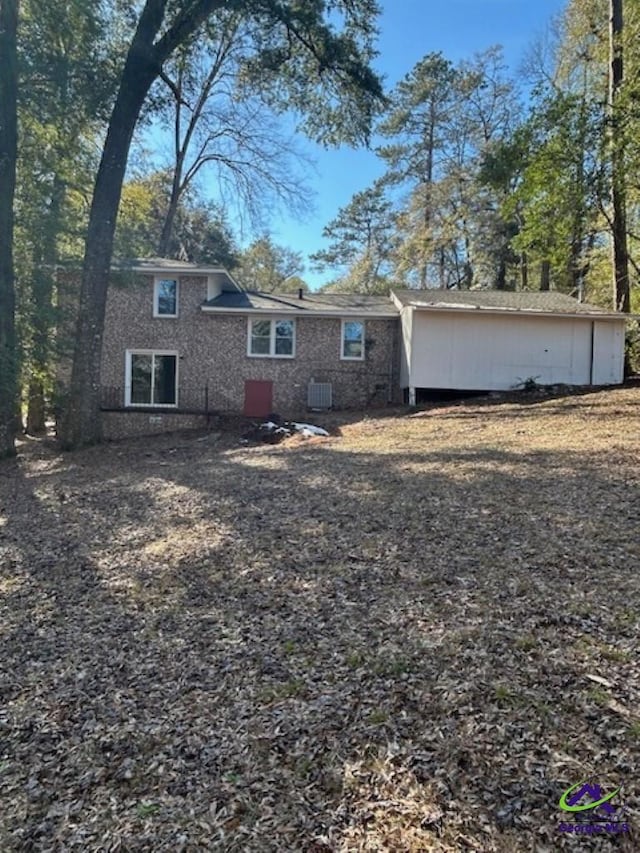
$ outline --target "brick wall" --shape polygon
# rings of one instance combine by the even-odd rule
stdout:
[[[101,380],[103,386],[124,392],[126,349],[174,350],[179,354],[179,405],[204,399],[204,387],[208,385],[208,405],[211,410],[242,412],[244,400],[244,382],[248,379],[273,381],[273,408],[284,417],[300,416],[306,409],[307,387],[310,380],[332,383],[334,408],[360,408],[399,400],[399,322],[397,318],[365,319],[366,358],[363,362],[340,360],[341,322],[339,318],[296,317],[296,353],[293,359],[251,357],[247,355],[248,319],[243,315],[224,315],[202,312],[200,306],[206,298],[206,277],[181,277],[179,285],[179,316],[175,318],[153,318],[153,276],[127,277],[111,286],[108,299],[103,349]]]
[[[163,412],[161,413],[130,411],[115,412],[107,411],[102,413],[102,434],[104,438],[110,440],[138,436],[143,436],[189,429],[209,429],[214,425],[211,416]]]

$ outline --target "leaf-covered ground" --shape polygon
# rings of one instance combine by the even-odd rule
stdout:
[[[640,675],[637,662],[640,621],[640,388],[630,388],[526,404],[480,401],[352,421],[330,439],[292,439],[278,446],[242,447],[234,434],[158,437],[62,455],[45,442],[24,442],[19,460],[0,463],[0,851],[536,851],[640,848]],[[621,783],[631,835],[580,839],[560,833],[558,799],[567,787],[589,777],[608,790]]]

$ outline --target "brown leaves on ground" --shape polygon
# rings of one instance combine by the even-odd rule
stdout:
[[[162,437],[62,455],[40,442],[26,442],[19,460],[0,464],[0,695],[0,850],[141,851],[541,851],[573,848],[574,838],[559,833],[558,797],[571,785],[589,777],[606,787],[622,783],[632,837],[580,839],[585,849],[637,849],[640,734],[638,653],[640,389],[624,389],[525,405],[470,403],[343,424],[340,437],[247,448],[230,435]]]

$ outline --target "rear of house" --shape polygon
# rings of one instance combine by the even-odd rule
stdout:
[[[553,292],[398,290],[387,296],[312,293],[272,294],[243,290],[226,270],[217,267],[161,259],[138,262],[114,272],[108,296],[101,369],[103,430],[106,438],[207,425],[212,414],[231,412],[261,419],[274,411],[286,418],[303,416],[309,408],[361,409],[405,400],[412,404],[419,401],[421,390],[508,390],[534,379],[539,384],[596,385],[619,384],[623,378],[625,317]]]
[[[399,357],[398,310],[387,297],[328,294],[265,294],[244,291],[224,269],[175,261],[140,261],[132,270],[114,273],[108,299],[101,369],[103,426],[106,437],[206,425],[208,416],[220,412],[240,412],[258,418],[275,411],[285,417],[300,416],[309,407],[363,408],[399,400]]]

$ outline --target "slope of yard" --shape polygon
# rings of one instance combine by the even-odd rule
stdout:
[[[640,675],[637,662],[640,621],[640,391],[636,387],[526,405],[466,403],[408,416],[371,418],[344,426],[339,437],[242,448],[235,437],[163,437],[62,455],[40,442],[26,442],[20,460],[0,464],[0,850],[139,851],[537,851],[640,848]],[[558,799],[566,788],[590,777],[608,790],[622,783],[630,836],[579,839],[559,833]]]

